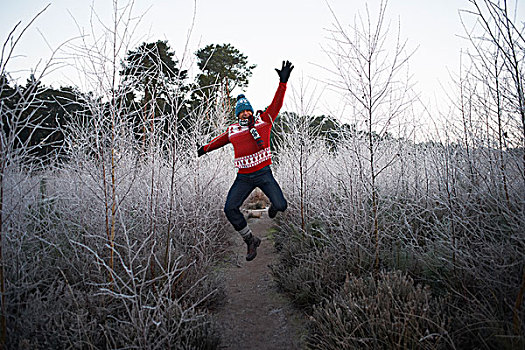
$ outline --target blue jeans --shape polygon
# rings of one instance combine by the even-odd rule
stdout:
[[[247,222],[239,208],[254,189],[258,186],[269,199],[273,208],[278,211],[284,211],[287,207],[287,203],[280,187],[276,181],[269,166],[267,166],[255,172],[248,174],[238,174],[228,193],[224,211],[228,219],[236,231],[240,231],[247,226]]]

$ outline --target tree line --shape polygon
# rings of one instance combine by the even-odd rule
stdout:
[[[231,96],[233,88],[246,88],[255,65],[249,65],[247,56],[229,44],[211,44],[195,52],[199,72],[193,81],[189,79],[188,71],[182,68],[168,42],[159,40],[155,42],[143,43],[127,53],[121,64],[120,75],[122,79],[118,89],[127,93],[115,94],[117,101],[106,101],[107,104],[118,103],[126,112],[136,138],[142,139],[157,120],[163,119],[161,127],[164,131],[169,127],[177,124],[177,131],[182,132],[191,126],[191,121],[188,117],[199,105],[221,93],[226,94],[229,110],[233,111],[234,100]],[[2,125],[5,135],[15,135],[14,148],[30,147],[36,156],[47,156],[58,153],[64,141],[64,131],[71,120],[78,117],[87,118],[94,118],[93,113],[85,107],[88,100],[102,100],[91,92],[85,92],[75,87],[68,86],[56,88],[42,84],[33,74],[29,77],[24,85],[13,83],[5,73],[0,78],[0,97],[3,102],[2,111]],[[26,120],[26,123],[17,123],[14,119]]]
[[[248,63],[248,57],[230,44],[210,44],[195,52],[199,72],[193,80],[189,79],[188,71],[182,68],[168,42],[159,40],[155,42],[143,43],[127,53],[121,64],[120,74],[122,78],[119,88],[123,93],[115,94],[118,103],[125,112],[136,139],[145,141],[146,135],[155,132],[167,135],[174,126],[178,132],[182,133],[194,125],[195,111],[203,111],[202,105],[221,100],[222,108],[227,111],[228,121],[232,122],[236,119],[234,115],[235,97],[232,92],[235,88],[246,89],[256,65]],[[95,117],[85,102],[95,100],[103,104],[102,99],[91,92],[85,92],[76,87],[66,86],[55,88],[45,85],[32,74],[23,85],[13,84],[4,74],[0,79],[0,97],[4,103],[2,117],[4,135],[16,135],[13,143],[15,148],[31,149],[31,153],[41,159],[62,154],[61,150],[64,143],[64,133],[71,121],[78,118],[88,119]],[[357,132],[356,126],[338,122],[335,118],[326,115],[300,116],[296,113],[284,112],[279,118],[273,133],[271,144],[273,150],[279,150],[282,133],[293,132],[286,125],[289,118],[302,118],[308,134],[326,139],[332,149],[336,149],[337,142],[345,135],[369,134],[365,131]],[[13,119],[14,114],[18,119],[29,121],[17,124]],[[7,110],[17,112],[6,114]]]

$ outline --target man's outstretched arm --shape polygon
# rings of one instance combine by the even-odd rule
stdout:
[[[228,132],[228,130],[215,138],[207,144],[203,146],[199,147],[197,153],[199,157],[213,150],[220,148],[229,143]]]

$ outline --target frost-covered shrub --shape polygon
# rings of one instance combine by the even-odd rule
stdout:
[[[148,182],[139,181],[151,175],[151,166],[133,161],[135,177],[123,174],[117,192],[118,201],[114,246],[110,249],[105,223],[105,207],[100,178],[95,177],[96,162],[65,163],[55,169],[27,174],[5,193],[10,203],[20,203],[11,207],[4,228],[5,239],[4,260],[7,297],[7,348],[119,348],[133,346],[139,348],[170,347],[174,349],[204,349],[217,347],[220,337],[207,310],[209,306],[222,297],[222,281],[211,271],[227,245],[225,220],[221,210],[229,170],[196,174],[193,163],[186,160],[177,166],[179,176],[188,180],[176,182],[171,231],[171,240],[167,242],[169,197],[164,173],[169,172],[166,163],[157,162],[155,172],[155,197],[148,196],[152,187],[144,189]],[[115,264],[110,268],[108,259],[112,251]],[[120,158],[121,170],[129,159]],[[213,161],[222,160],[223,155],[218,153]]]
[[[332,250],[316,247],[315,244],[307,244],[311,241],[297,237],[288,237],[284,238],[282,231],[275,234],[276,242],[280,248],[280,259],[279,263],[271,266],[272,273],[279,286],[284,292],[288,293],[295,304],[304,307],[309,307],[318,302],[323,298],[331,294],[332,289],[337,287],[341,282],[342,277],[344,281],[345,262],[337,253]],[[296,232],[295,235],[301,234]]]
[[[357,273],[370,270],[370,254],[364,249],[359,247],[358,239],[353,239],[351,233],[326,225],[320,220],[310,223],[305,231],[301,231],[289,214],[286,219],[274,233],[275,245],[279,252],[279,262],[271,266],[273,275],[281,289],[289,295],[293,302],[300,306],[308,308],[326,298],[341,287],[345,279],[347,272]]]
[[[299,294],[304,301],[317,302],[330,291],[324,286],[340,286],[344,268],[358,276],[365,276],[376,270],[376,251],[380,268],[406,271],[417,282],[430,286],[434,294],[448,297],[450,318],[458,320],[449,335],[455,345],[482,348],[521,344],[525,317],[523,306],[517,308],[523,275],[523,214],[519,206],[523,185],[517,161],[523,153],[507,153],[504,157],[516,156],[506,167],[507,182],[513,190],[507,199],[495,183],[491,160],[497,156],[493,150],[471,149],[470,163],[463,147],[457,145],[421,144],[396,139],[382,140],[377,145],[379,154],[378,167],[384,169],[375,180],[377,211],[377,237],[375,231],[367,169],[360,166],[367,155],[362,139],[350,137],[341,141],[337,152],[325,152],[319,147],[306,156],[303,177],[298,176],[300,163],[294,161],[293,150],[281,149],[281,162],[276,172],[290,205],[276,240],[282,258],[279,266],[274,268],[279,283],[295,300]],[[336,277],[332,283],[313,272],[327,270]],[[331,256],[339,263],[333,269],[329,259],[320,259],[322,255]],[[312,241],[322,254],[310,249]],[[476,170],[474,174],[468,174],[473,163]],[[301,180],[304,186],[302,196],[299,186]],[[315,290],[309,286],[323,286]],[[299,232],[293,236],[286,232]]]
[[[315,308],[310,318],[311,333],[308,337],[308,344],[311,349],[437,349],[448,347],[447,330],[447,318],[443,301],[433,297],[429,288],[418,285],[408,276],[400,272],[382,272],[376,277],[372,276],[362,277],[347,277],[343,287],[339,291]]]

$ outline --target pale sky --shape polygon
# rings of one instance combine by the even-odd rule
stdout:
[[[329,45],[327,29],[331,27],[334,20],[325,0],[274,0],[256,1],[224,0],[136,0],[133,13],[137,16],[143,16],[132,40],[134,47],[145,41],[167,40],[178,58],[182,58],[188,32],[191,27],[194,10],[196,14],[188,49],[189,55],[208,44],[230,43],[248,57],[250,64],[257,64],[248,89],[244,92],[256,110],[270,103],[279,80],[274,68],[280,67],[282,60],[291,60],[295,67],[290,80],[290,87],[298,88],[301,76],[310,90],[323,91],[323,84],[315,83],[314,79],[326,80],[323,70],[317,66],[330,66],[329,61],[323,48]],[[417,89],[425,100],[434,100],[434,95],[442,95],[442,85],[449,85],[449,71],[458,72],[461,48],[468,48],[468,41],[459,37],[464,34],[458,11],[471,6],[467,0],[389,0],[387,10],[387,19],[391,24],[391,32],[395,34],[399,22],[401,30],[401,38],[408,40],[408,49],[417,49],[410,61],[410,69]],[[89,15],[92,4],[102,20],[108,23],[111,15],[112,0],[1,0],[3,5],[0,14],[0,37],[3,42],[18,20],[24,25],[38,12],[51,2],[51,5],[23,37],[8,69],[15,76],[21,76],[24,82],[29,73],[16,71],[36,66],[39,59],[47,59],[53,49],[65,41],[79,35],[75,20],[84,31],[89,32]],[[345,25],[352,25],[354,16],[365,13],[365,2],[361,0],[328,0],[339,21]],[[74,75],[65,68],[52,73],[44,82],[55,86],[76,84]],[[325,98],[317,106],[317,114],[326,113],[331,108],[335,109],[336,100]],[[379,0],[368,0],[371,17],[375,19]],[[521,2],[519,13],[525,13]]]

